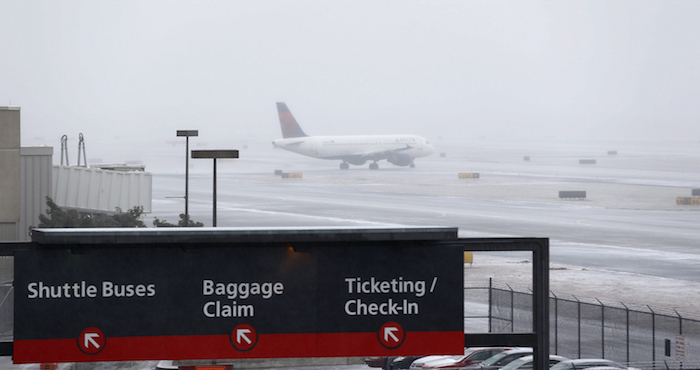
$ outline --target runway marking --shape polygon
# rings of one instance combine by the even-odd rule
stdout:
[[[438,215],[434,217],[427,217],[415,219],[413,221],[431,220],[442,218],[446,216],[446,213],[442,212],[435,212],[439,214]]]
[[[326,216],[320,216],[308,215],[296,213],[272,211],[268,211],[245,208],[231,207],[217,207],[220,209],[224,209],[234,211],[248,212],[264,214],[275,215],[299,217],[322,220],[337,222],[350,222],[358,224],[364,224],[380,226],[389,226],[393,227],[406,226],[405,224],[390,223],[351,219],[342,218]]]

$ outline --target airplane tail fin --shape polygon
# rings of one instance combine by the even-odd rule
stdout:
[[[308,136],[303,131],[290,111],[284,102],[277,102],[277,106],[283,138],[302,137]]]

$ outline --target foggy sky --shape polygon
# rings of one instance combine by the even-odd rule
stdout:
[[[453,138],[498,137],[670,138],[700,141],[700,1],[587,1],[583,2],[447,1],[28,1],[0,0],[0,105],[22,106],[22,145],[59,145],[60,135],[84,133],[92,147],[138,138],[156,141],[175,140],[176,129],[200,129],[200,137],[222,140],[258,139],[267,141],[281,137],[274,102],[285,101],[308,134],[369,134],[410,133],[432,138],[446,136]]]

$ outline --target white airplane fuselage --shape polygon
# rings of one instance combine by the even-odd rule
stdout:
[[[316,158],[333,160],[357,157],[364,157],[370,161],[373,153],[380,153],[394,151],[409,155],[414,158],[427,156],[434,152],[434,148],[426,139],[416,135],[354,135],[350,136],[313,136],[278,139],[273,141],[273,145],[296,153]],[[352,159],[347,161],[353,163]]]

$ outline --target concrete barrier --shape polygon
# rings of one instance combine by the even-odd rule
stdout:
[[[585,199],[586,197],[586,191],[559,191],[559,198],[562,199]]]
[[[700,196],[700,188],[696,189],[692,189],[691,194],[693,196]]]
[[[610,150],[606,153],[609,155],[616,155],[618,154],[616,150]]]
[[[677,197],[676,200],[676,204],[679,205],[696,205],[700,206],[700,197]]]
[[[596,160],[594,159],[580,159],[579,162],[579,164],[596,164]]]
[[[285,179],[289,179],[293,178],[296,179],[300,179],[304,176],[303,175],[302,173],[282,173],[282,178]]]
[[[523,159],[525,161],[530,161],[530,156],[524,156]]]
[[[478,173],[459,173],[458,176],[459,179],[478,179],[480,178],[480,174]]]
[[[283,173],[283,171],[281,170],[274,170],[274,175],[279,176],[281,176]]]

